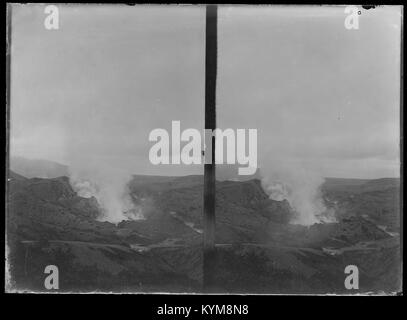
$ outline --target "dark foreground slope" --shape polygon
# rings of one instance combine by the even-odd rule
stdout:
[[[14,174],[9,181],[8,224],[9,261],[12,289],[43,290],[44,268],[51,263],[60,268],[60,289],[67,291],[158,291],[189,292],[202,290],[202,176],[171,177],[135,176],[129,185],[133,202],[143,210],[145,220],[124,221],[116,225],[96,220],[100,209],[95,198],[81,198],[72,190],[66,177],[50,179],[28,179]],[[240,181],[217,182],[217,228],[216,232],[217,254],[214,263],[216,285],[214,290],[220,292],[303,293],[344,292],[344,267],[350,264],[358,265],[360,272],[360,289],[354,292],[394,292],[400,289],[400,254],[399,237],[396,232],[390,232],[375,220],[375,210],[356,211],[358,203],[346,198],[357,193],[345,194],[350,188],[342,186],[346,181],[325,185],[323,190],[327,203],[339,212],[339,223],[319,224],[308,227],[288,224],[292,214],[288,203],[270,200],[264,191],[259,180]],[[390,205],[391,198],[383,195],[389,193],[387,184],[374,184],[377,199],[374,204],[376,210],[387,210],[389,216],[397,216],[396,207]],[[371,197],[372,187],[357,188],[359,198]]]
[[[72,189],[66,177],[50,179],[25,179],[11,173],[9,182],[7,231],[8,241],[8,262],[10,274],[10,289],[44,291],[44,268],[48,265],[57,265],[60,272],[60,287],[62,291],[198,291],[201,287],[200,281],[202,277],[200,249],[191,242],[189,246],[160,246],[160,241],[177,232],[185,236],[189,228],[174,218],[168,217],[167,224],[171,230],[164,234],[149,232],[155,220],[148,224],[143,221],[147,229],[139,232],[109,223],[95,220],[99,213],[99,206],[94,198],[87,199],[78,196]],[[147,250],[140,250],[135,244],[156,244]]]
[[[392,232],[385,228],[399,229],[398,220],[392,218],[379,221],[375,219],[377,212],[386,212],[388,217],[399,217],[398,197],[400,182],[396,179],[390,179],[384,183],[382,179],[361,181],[349,188],[349,179],[328,179],[322,190],[327,206],[333,208],[337,213],[338,223],[317,224],[309,227],[289,224],[292,213],[288,203],[270,200],[261,187],[260,180],[240,181],[225,181],[217,183],[216,216],[217,220],[216,233],[217,252],[213,271],[216,284],[213,290],[220,292],[297,293],[350,293],[344,288],[345,267],[352,264],[358,266],[360,274],[360,284],[358,292],[394,292],[400,290],[400,238],[397,232]],[[161,210],[175,213],[194,226],[202,228],[202,192],[201,177],[194,176],[178,178],[165,178],[165,182],[156,177],[136,176],[131,185],[132,194],[141,194],[146,197],[150,197],[160,206]],[[352,200],[355,193],[362,203]]]

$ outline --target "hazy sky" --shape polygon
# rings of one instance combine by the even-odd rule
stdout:
[[[156,128],[171,129],[171,120],[181,120],[181,128],[204,128],[205,7],[175,6],[117,6],[85,5],[59,6],[60,30],[46,30],[44,26],[44,5],[17,5],[13,8],[12,26],[11,103],[11,153],[28,157],[49,159],[69,164],[82,157],[129,167],[135,173],[164,174],[186,174],[202,172],[202,166],[154,166],[149,163],[148,152],[152,144],[148,139],[149,132]],[[259,166],[267,166],[277,158],[318,168],[326,176],[351,177],[373,177],[397,176],[399,168],[399,135],[400,11],[399,7],[387,7],[361,11],[358,31],[344,28],[344,7],[270,7],[220,7],[219,12],[217,111],[219,128],[258,128]]]

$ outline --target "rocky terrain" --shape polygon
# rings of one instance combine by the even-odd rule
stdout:
[[[22,290],[43,290],[44,267],[49,264],[57,265],[60,269],[61,289],[68,291],[185,291],[199,291],[202,274],[200,270],[201,261],[198,234],[179,220],[152,208],[146,210],[151,210],[150,218],[135,224],[123,222],[117,226],[107,222],[101,222],[96,219],[99,212],[97,201],[93,198],[81,198],[74,192],[67,177],[48,179],[33,178],[27,179],[10,171],[8,187],[7,239],[9,255],[8,259],[12,288]],[[178,241],[184,243],[182,239],[188,240],[188,246],[177,244],[175,235],[182,235]]]
[[[327,178],[323,188],[326,202],[335,208],[338,216],[359,216],[371,221],[380,226],[386,227],[387,231],[400,233],[400,179],[387,178],[371,180],[353,179],[343,179]]]
[[[82,198],[71,188],[68,177],[44,178],[28,178],[11,171],[8,180],[7,225],[8,260],[11,289],[43,291],[44,267],[51,263],[60,268],[60,287],[62,291],[82,291],[197,292],[202,290],[202,202],[203,176],[168,177],[135,175],[129,185],[130,194],[134,203],[143,211],[144,219],[123,221],[117,225],[111,223],[98,221],[100,209],[95,198]],[[400,254],[399,179],[360,180],[328,178],[322,188],[326,204],[337,212],[338,223],[317,224],[307,227],[289,223],[292,214],[288,201],[272,201],[264,191],[259,180],[217,182],[216,205],[217,224],[216,229],[215,291],[222,292],[295,293],[325,293],[344,292],[344,267],[350,264],[358,265],[360,272],[360,289],[355,292],[394,292],[400,290]]]

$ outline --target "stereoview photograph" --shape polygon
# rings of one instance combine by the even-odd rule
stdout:
[[[7,107],[5,292],[20,293],[161,293],[397,295],[402,289],[402,231],[401,130],[402,6],[316,5],[142,5],[96,4],[9,4],[7,8]]]

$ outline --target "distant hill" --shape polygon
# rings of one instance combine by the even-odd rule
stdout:
[[[68,166],[55,162],[47,160],[37,159],[30,159],[22,157],[10,157],[10,170],[14,171],[15,173],[23,176],[27,178],[35,178],[33,177],[42,178],[54,178],[62,176],[68,176]]]
[[[221,181],[229,180],[230,181],[244,181],[256,179],[261,179],[260,167],[259,169],[258,167],[256,171],[254,174],[250,175],[239,175],[239,168],[246,167],[239,164],[217,164],[216,167],[216,180]]]
[[[11,170],[10,169],[8,177],[9,181],[16,180],[24,180],[28,178],[23,177],[23,176],[16,173]]]
[[[381,190],[387,188],[396,187],[400,187],[400,178],[391,178],[369,179],[359,179],[337,178],[331,178],[329,177],[325,179],[324,187],[330,190],[341,191],[349,190],[355,191],[363,189],[363,191],[367,191],[367,189],[374,189]]]

